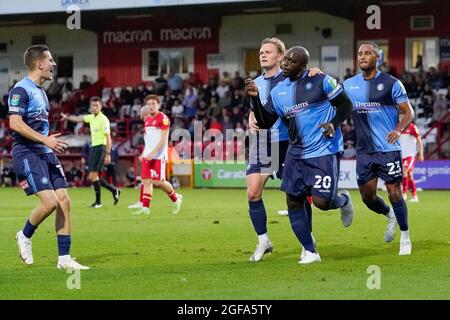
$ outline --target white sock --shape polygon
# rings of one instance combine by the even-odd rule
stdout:
[[[390,208],[390,210],[386,215],[388,219],[390,219],[395,218],[395,214],[392,208]]]
[[[258,235],[258,239],[260,244],[269,240],[267,233],[260,235]]]
[[[407,231],[401,231],[401,235],[400,242],[405,242],[410,241],[409,234],[409,230],[405,230]]]
[[[71,259],[71,256],[69,255],[61,255],[63,256],[58,256],[58,259],[61,260],[67,260]]]

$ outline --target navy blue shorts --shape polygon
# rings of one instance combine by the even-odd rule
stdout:
[[[272,158],[272,144],[266,141],[257,141],[260,143],[250,143],[249,158],[246,173],[246,175],[254,174],[254,173],[270,175],[273,179],[275,175],[278,179],[282,178],[284,162],[286,157],[287,150],[289,145],[289,140],[281,141],[277,142],[279,151],[278,155],[273,154],[273,156],[278,158],[278,161],[273,161]],[[263,150],[260,148],[263,143],[265,146]]]
[[[295,159],[288,154],[285,161],[282,183],[280,189],[290,195],[297,197],[305,197],[309,195],[318,196],[331,201],[336,196],[338,187],[340,163],[340,154],[332,154],[319,157],[306,159]]]
[[[44,190],[55,190],[63,188],[67,188],[67,183],[62,165],[54,153],[46,153],[37,155],[32,154],[28,156],[17,159],[13,159],[13,167],[20,185],[27,195],[31,195]]]
[[[356,172],[358,185],[363,185],[375,178],[378,177],[384,180],[386,184],[391,184],[400,182],[402,179],[402,159],[400,151],[393,151],[391,152],[359,153],[356,157]]]

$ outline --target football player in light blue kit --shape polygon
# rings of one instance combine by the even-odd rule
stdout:
[[[342,88],[334,79],[326,75],[317,75],[309,78],[307,66],[309,58],[309,52],[304,47],[293,47],[286,52],[283,65],[283,73],[288,77],[273,88],[264,106],[257,97],[258,88],[250,78],[246,80],[247,90],[251,98],[259,128],[270,128],[280,117],[289,129],[289,146],[284,166],[281,189],[286,192],[288,211],[292,228],[299,241],[304,249],[299,263],[306,264],[322,261],[314,246],[309,227],[309,222],[305,207],[306,197],[311,193],[315,206],[322,210],[341,209],[341,217],[343,225],[347,227],[351,224],[353,217],[353,208],[348,190],[337,194],[340,156],[343,150],[342,136],[339,126],[351,113],[352,105]]]
[[[28,75],[16,84],[9,94],[8,100],[10,120],[10,127],[13,131],[13,146],[12,150],[13,166],[21,187],[27,195],[35,194],[39,200],[37,207],[33,210],[23,229],[16,233],[20,259],[27,265],[33,265],[32,244],[32,237],[36,229],[52,212],[56,210],[55,227],[57,236],[58,252],[58,259],[57,268],[62,269],[90,269],[75,261],[70,255],[71,239],[70,199],[67,193],[67,184],[62,166],[52,150],[63,153],[67,145],[64,141],[57,138],[60,134],[49,135],[49,103],[45,91],[42,86],[46,80],[53,80],[53,71],[56,65],[47,46],[41,45],[36,45],[28,48],[24,55],[24,62],[28,69]]]
[[[398,140],[402,132],[407,127],[414,117],[414,113],[401,81],[387,74],[377,70],[377,60],[379,56],[379,47],[373,42],[362,43],[358,51],[358,62],[362,72],[344,82],[344,88],[354,105],[352,114],[357,136],[357,180],[362,199],[369,209],[388,218],[388,222],[384,237],[386,242],[391,242],[395,236],[395,230],[397,220],[401,231],[400,248],[399,255],[410,255],[412,247],[409,232],[407,216],[408,212],[406,204],[402,196],[401,184],[402,180],[402,165],[401,148]],[[384,179],[392,209],[384,203],[383,199],[377,196],[377,186],[378,178]],[[399,122],[399,111],[405,116]]]
[[[251,111],[249,117],[249,123],[251,130],[249,156],[247,170],[247,192],[250,217],[254,228],[258,236],[258,244],[255,251],[249,259],[253,262],[261,261],[265,253],[271,252],[273,249],[272,243],[269,238],[267,230],[267,215],[262,196],[264,187],[270,177],[274,178],[274,175],[281,180],[286,152],[287,152],[289,135],[286,125],[279,118],[275,123],[270,130],[259,130],[253,111]],[[254,80],[255,84],[258,88],[259,98],[264,105],[271,91],[278,83],[286,78],[281,69],[280,64],[284,56],[285,50],[285,45],[279,38],[267,38],[262,41],[259,54],[260,64],[265,73]],[[312,209],[309,202],[305,204],[307,213],[310,221],[312,220]],[[309,77],[322,72],[317,68],[311,68]]]

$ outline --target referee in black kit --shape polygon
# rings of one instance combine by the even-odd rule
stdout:
[[[114,206],[118,203],[121,191],[117,188],[111,185],[105,180],[99,177],[99,173],[103,172],[103,167],[111,162],[111,153],[112,141],[110,131],[110,124],[109,120],[101,111],[102,107],[102,103],[99,97],[92,97],[90,100],[90,104],[91,114],[78,116],[61,114],[62,118],[74,122],[82,122],[89,123],[92,142],[89,155],[89,179],[93,184],[95,192],[95,202],[90,206],[94,208],[99,208],[102,206],[101,201],[101,185],[107,189],[112,193],[114,201]]]

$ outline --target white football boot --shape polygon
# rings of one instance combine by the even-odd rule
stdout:
[[[75,261],[76,260],[69,255],[64,255],[66,256],[59,256],[58,259],[57,268],[60,269],[64,269],[83,270],[89,270],[90,268],[91,267],[84,266]]]
[[[271,253],[273,250],[273,246],[269,238],[267,238],[267,239],[258,244],[255,251],[249,260],[253,262],[257,262],[262,260],[263,256],[267,253]]]
[[[177,201],[174,202],[173,205],[172,213],[174,214],[178,214],[181,208],[183,197],[181,194],[177,194]]]
[[[304,257],[299,261],[299,264],[308,264],[316,262],[321,262],[321,260],[320,256],[318,252],[314,253],[311,252],[307,250],[306,249]]]
[[[386,215],[388,222],[385,230],[384,239],[385,242],[392,242],[395,238],[395,234],[396,230],[397,222],[395,215],[395,214],[392,208],[390,208],[388,215]]]
[[[28,265],[32,265],[33,263],[32,246],[32,242],[31,238],[27,238],[23,233],[22,230],[18,232],[17,233],[15,238],[16,240],[18,245],[19,251],[19,256],[24,263]]]
[[[341,217],[341,221],[344,227],[348,227],[352,224],[354,213],[353,205],[352,204],[352,200],[350,196],[350,194],[348,190],[344,190],[339,194],[345,194],[348,198],[348,203],[344,206],[340,208]]]

